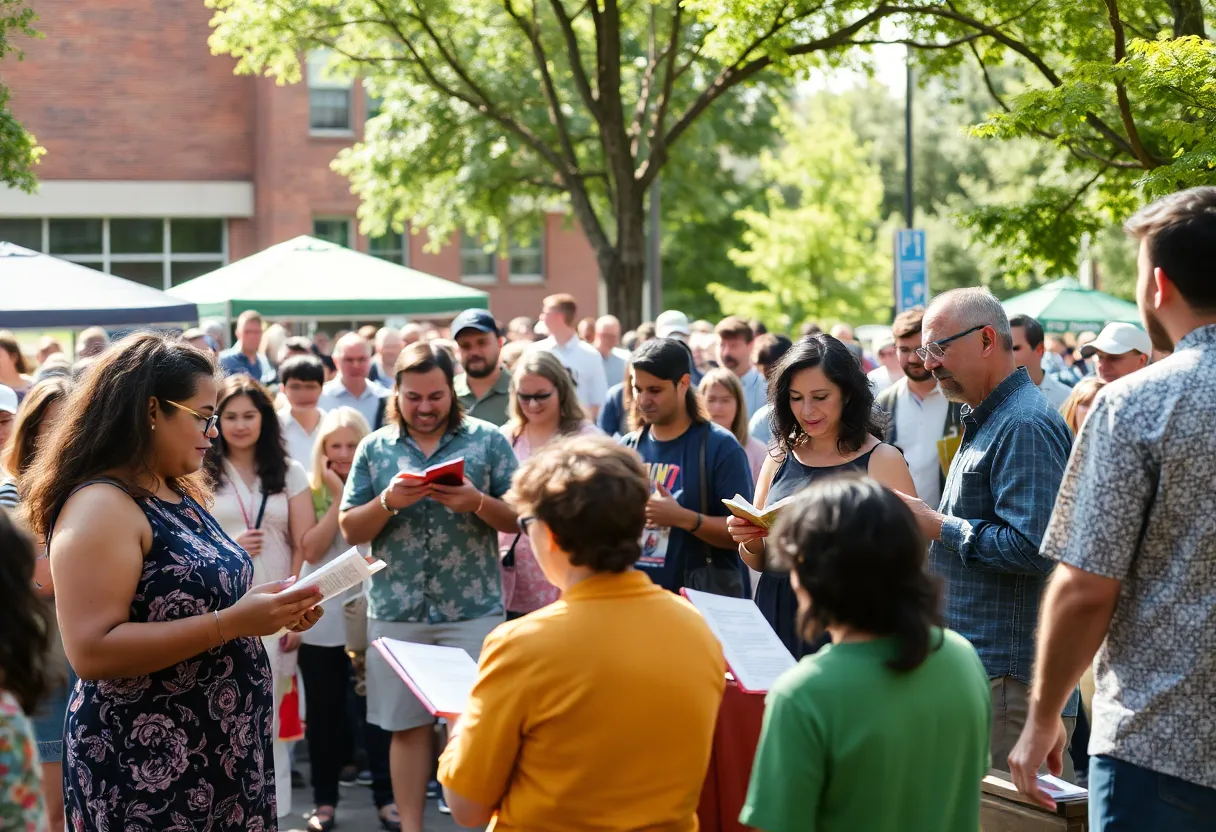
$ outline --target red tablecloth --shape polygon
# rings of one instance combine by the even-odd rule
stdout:
[[[701,832],[741,832],[748,829],[737,821],[745,800],[753,761],[761,732],[765,696],[743,693],[733,681],[728,680],[716,725],[712,753],[698,808],[698,816]]]

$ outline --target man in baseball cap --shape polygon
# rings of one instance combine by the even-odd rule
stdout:
[[[467,309],[456,316],[451,323],[450,332],[459,349],[459,359],[464,371],[454,379],[454,388],[467,414],[500,426],[507,421],[510,392],[510,376],[501,364],[500,355],[503,340],[495,318],[489,311],[482,309]]]
[[[669,310],[660,314],[655,321],[656,332],[657,338],[672,338],[686,342],[690,333],[690,325],[687,316],[682,312],[675,310]]]
[[[1097,355],[1097,377],[1104,382],[1109,383],[1147,366],[1152,349],[1152,345],[1148,334],[1133,324],[1113,322],[1106,325],[1096,339],[1081,348],[1082,357],[1088,359]]]

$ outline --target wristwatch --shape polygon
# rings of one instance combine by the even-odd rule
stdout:
[[[391,508],[387,503],[387,497],[388,489],[386,489],[380,493],[379,500],[381,507],[387,512],[394,516],[398,514],[400,510]]]

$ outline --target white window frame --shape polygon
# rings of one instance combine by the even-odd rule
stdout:
[[[507,258],[508,282],[517,285],[536,285],[545,283],[546,259],[545,235],[543,227],[537,234],[531,246],[525,247],[517,247],[508,236],[508,253]],[[538,258],[540,271],[536,273],[515,273],[511,268],[513,256],[517,253],[530,254],[534,252]]]
[[[379,259],[408,267],[410,266],[409,233],[408,228],[400,234],[401,247],[400,251],[401,255],[400,259],[390,259],[373,252],[372,247],[372,240],[377,238],[368,237],[368,254]],[[390,227],[385,235],[381,236],[397,235],[397,233]]]
[[[323,138],[328,137],[348,138],[354,136],[354,78],[344,79],[336,77],[325,69],[333,53],[325,48],[308,51],[305,61],[305,78],[309,96],[308,123],[310,136]],[[324,91],[342,91],[346,93],[347,101],[347,126],[343,128],[322,128],[314,127],[312,121],[312,94],[313,90]]]
[[[316,230],[316,224],[318,221],[327,222],[340,222],[346,224],[348,243],[346,247],[354,250],[357,243],[357,239],[354,226],[354,218],[348,216],[336,215],[319,215],[313,217],[313,221],[312,236],[317,237]],[[332,243],[335,245],[342,245],[339,243]]]
[[[475,237],[464,229],[460,230],[460,250],[461,282],[469,285],[480,286],[494,285],[498,283],[498,274],[497,270],[500,258],[496,247],[489,252],[485,251],[486,242],[479,235]],[[492,267],[492,272],[477,272],[465,273],[464,268],[465,254],[467,250],[471,254],[475,250],[479,256],[490,256]],[[476,247],[465,244],[469,239],[476,239]]]

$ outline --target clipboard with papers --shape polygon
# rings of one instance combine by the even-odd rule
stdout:
[[[477,664],[465,650],[459,648],[406,642],[388,638],[380,638],[371,642],[387,662],[414,694],[431,715],[451,719],[457,719],[465,709],[478,674]]]
[[[726,597],[684,588],[680,592],[698,610],[721,645],[725,659],[741,691],[751,694],[766,694],[781,675],[796,665],[796,661],[752,599]]]

